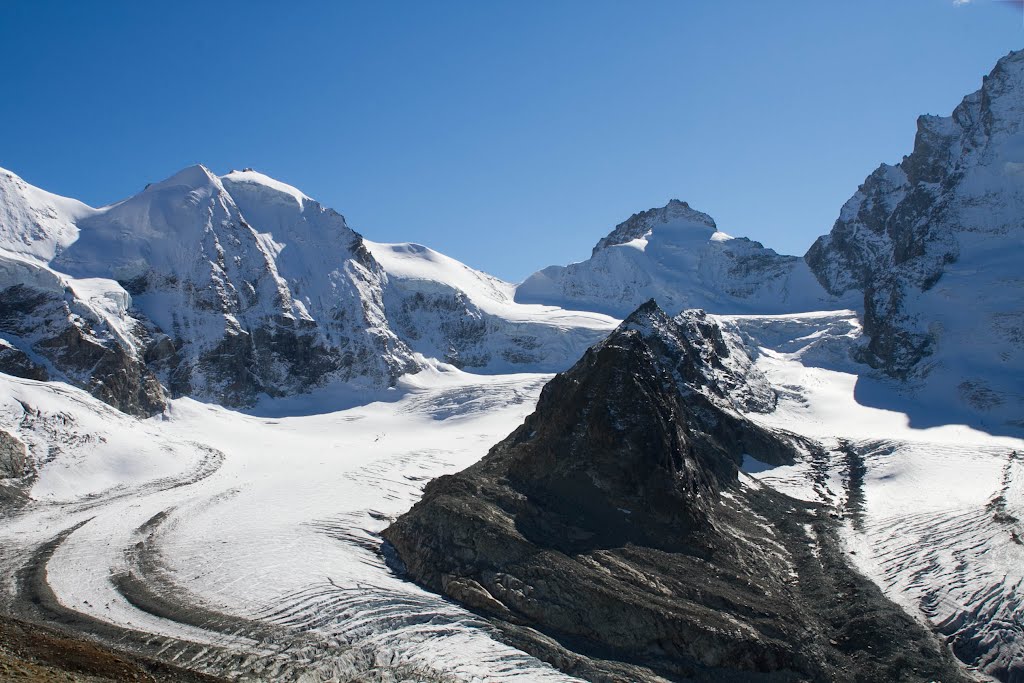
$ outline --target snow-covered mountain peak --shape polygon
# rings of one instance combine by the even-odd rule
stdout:
[[[183,169],[163,181],[148,185],[143,191],[79,221],[80,236],[53,264],[57,269],[78,277],[105,277],[118,280],[133,280],[152,270],[161,272],[168,276],[181,277],[196,265],[196,251],[205,241],[214,252],[211,230],[240,222],[237,209],[218,178],[201,164]],[[209,252],[206,258],[215,259],[215,255]]]
[[[651,232],[657,230],[660,234],[671,230],[677,237],[685,235],[691,238],[710,237],[718,231],[715,222],[708,214],[695,210],[686,202],[672,198],[665,206],[633,214],[630,218],[619,224],[605,237],[601,239],[593,249],[593,255],[607,247],[645,239]]]
[[[845,205],[830,233],[818,239],[804,257],[821,283],[834,295],[853,292],[863,299],[864,329],[869,339],[861,359],[895,377],[926,379],[932,391],[954,396],[993,418],[1019,424],[1021,398],[1019,378],[1024,367],[1024,314],[1021,304],[1024,281],[1020,273],[1024,228],[1024,52],[1014,52],[1001,59],[977,91],[965,97],[949,117],[920,116],[913,151],[895,166],[883,165],[874,171]]]
[[[142,194],[157,192],[169,189],[186,188],[190,190],[198,190],[220,186],[216,175],[202,164],[195,164],[179,171],[164,180],[147,185]]]
[[[637,213],[615,227],[594,249],[590,259],[567,266],[551,266],[531,275],[516,290],[516,302],[537,303],[598,311],[624,318],[646,299],[654,298],[671,314],[687,308],[704,308],[716,313],[787,312],[827,309],[838,302],[833,301],[798,257],[781,255],[750,239],[733,237],[719,230],[712,217],[675,198],[663,207]]]
[[[227,405],[249,405],[261,394],[276,396],[302,391],[334,379],[384,387],[417,367],[411,352],[389,329],[380,294],[386,277],[340,214],[324,208],[282,183],[249,171],[220,178],[199,164],[180,171],[121,202],[71,219],[72,232],[63,249],[44,254],[37,272],[0,268],[0,287],[28,283],[40,290],[40,278],[55,272],[46,282],[48,310],[33,304],[33,316],[51,315],[61,326],[77,325],[68,315],[55,313],[65,290],[90,301],[73,305],[87,309],[96,299],[105,303],[93,318],[118,333],[97,336],[98,344],[126,345],[132,364],[156,373],[170,394],[208,398]],[[81,334],[105,334],[95,322]]]
[[[251,193],[257,193],[269,200],[274,199],[288,201],[294,201],[301,209],[306,201],[314,201],[309,196],[292,186],[250,168],[239,171],[234,170],[220,178],[230,189],[233,195],[238,191],[247,191]]]

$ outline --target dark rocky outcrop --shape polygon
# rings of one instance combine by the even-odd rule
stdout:
[[[745,454],[775,465],[791,462],[816,445],[757,425],[735,409],[750,369],[713,319],[692,310],[672,319],[649,301],[568,371],[555,377],[543,390],[535,412],[516,430],[468,470],[430,482],[421,501],[385,531],[385,550],[411,579],[491,617],[508,640],[574,675],[601,681],[682,680],[769,681],[826,680],[960,680],[956,668],[933,637],[848,566],[827,510],[757,486],[738,484],[738,468]]]
[[[49,380],[49,373],[44,366],[34,361],[23,351],[0,339],[0,372],[17,377],[41,381]]]
[[[0,478],[20,478],[28,472],[28,454],[26,445],[19,439],[0,428]]]
[[[103,326],[102,321],[91,319],[70,295],[63,296],[26,285],[17,285],[0,290],[0,334],[10,335],[60,373],[60,377],[52,377],[46,366],[33,360],[25,351],[5,342],[0,345],[0,371],[24,378],[40,380],[61,379],[84,389],[101,400],[129,414],[145,417],[161,412],[165,406],[164,390],[156,376],[128,343]]]

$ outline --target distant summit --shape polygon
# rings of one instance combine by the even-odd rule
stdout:
[[[666,206],[638,213],[616,226],[610,234],[600,240],[594,248],[592,255],[607,247],[643,238],[657,226],[669,224],[691,225],[695,227],[705,227],[717,231],[716,223],[709,215],[691,208],[688,203],[672,198]]]
[[[594,247],[591,259],[566,266],[551,266],[531,275],[517,289],[516,300],[523,303],[537,303],[599,311],[622,318],[644,301],[654,297],[667,311],[676,312],[689,308],[702,308],[717,313],[781,313],[842,308],[842,298],[830,295],[815,279],[799,257],[780,255],[757,242],[721,232],[710,215],[691,208],[688,203],[674,199],[664,206],[637,213],[618,225]]]

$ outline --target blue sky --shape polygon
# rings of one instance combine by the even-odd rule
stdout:
[[[615,223],[676,196],[711,214],[726,233],[749,236],[782,252],[802,254],[817,235],[828,231],[842,204],[881,161],[895,162],[911,148],[918,113],[948,114],[1005,52],[1024,47],[1024,24],[1018,7],[989,0],[897,0],[753,2],[569,2],[323,2],[83,3],[11,0],[0,3],[0,164],[43,188],[97,205],[119,200],[191,163],[201,162],[218,173],[249,166],[292,184],[337,210],[371,240],[421,242],[506,279],[517,280],[545,265],[581,260]]]

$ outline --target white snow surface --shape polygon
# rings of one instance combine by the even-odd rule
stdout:
[[[384,301],[390,322],[401,338],[417,352],[475,372],[492,373],[516,372],[525,368],[547,372],[566,369],[591,345],[607,335],[618,323],[617,319],[600,313],[568,310],[556,306],[516,303],[514,285],[477,270],[425,246],[410,243],[384,244],[364,240],[364,244],[387,275],[384,291]]]
[[[463,293],[469,301],[485,313],[500,317],[511,322],[532,322],[549,325],[563,329],[581,328],[606,332],[614,328],[618,321],[610,316],[592,312],[568,310],[555,306],[516,303],[514,299],[516,286],[468,266],[428,247],[411,243],[383,244],[366,240],[366,246],[392,279],[404,281],[407,287],[419,283],[450,287]]]
[[[0,168],[0,250],[25,257],[41,264],[50,261],[78,237],[77,221],[96,213],[95,209],[75,200],[58,196],[30,185],[13,173]]]
[[[28,551],[65,530],[78,526],[57,548],[46,566],[48,583],[63,606],[100,620],[169,639],[165,656],[185,656],[188,642],[211,646],[199,663],[213,671],[235,670],[244,659],[250,674],[282,680],[325,681],[360,675],[365,663],[459,680],[572,680],[546,665],[493,639],[486,624],[470,613],[393,575],[375,549],[387,521],[408,509],[431,478],[467,467],[514,428],[532,409],[546,375],[486,377],[427,371],[371,402],[346,409],[310,415],[256,417],[185,399],[176,401],[164,416],[144,421],[126,417],[74,388],[0,376],[0,427],[25,440],[40,470],[31,490],[33,503],[0,523],[0,547]],[[288,640],[272,646],[244,633],[225,634],[144,612],[120,593],[114,579],[131,570],[126,552],[142,539],[150,543],[161,574],[175,588],[172,597],[276,628]],[[265,402],[263,412],[295,411],[295,401]],[[4,552],[0,557],[5,574],[24,554]],[[312,399],[321,406],[336,396],[329,393]],[[139,530],[152,519],[150,535]]]

